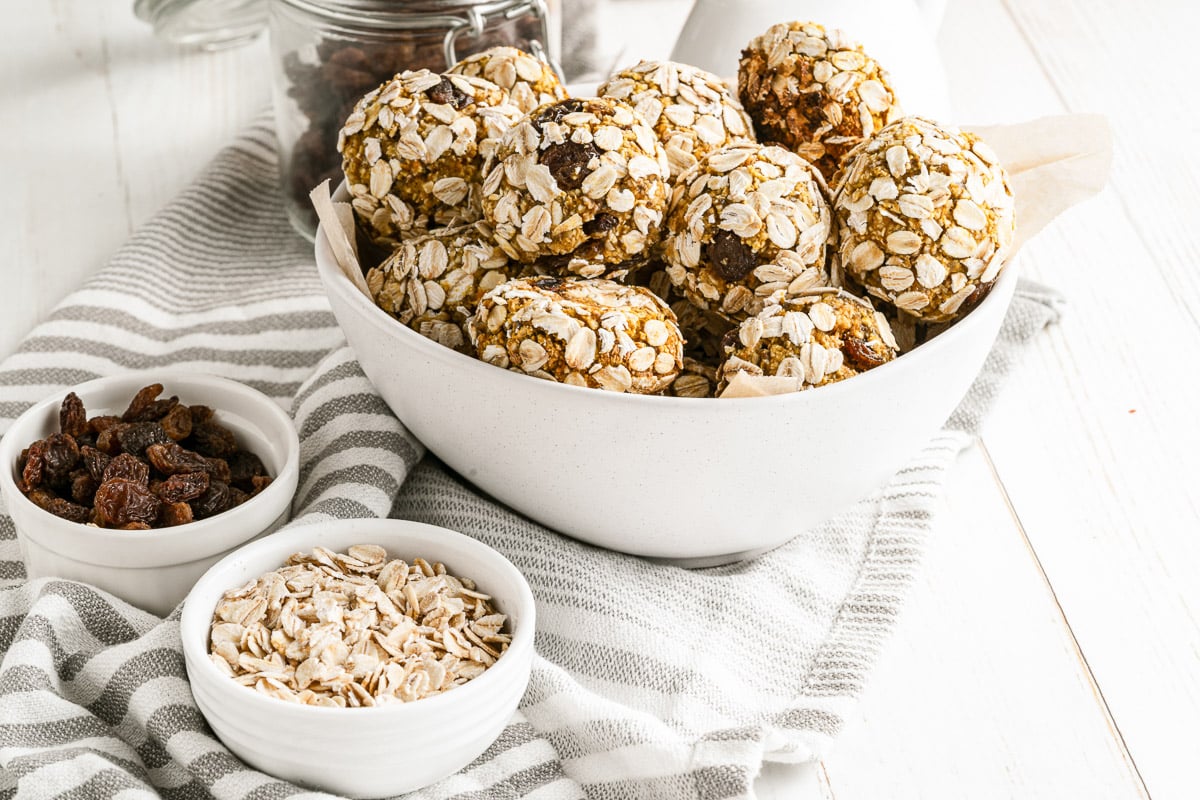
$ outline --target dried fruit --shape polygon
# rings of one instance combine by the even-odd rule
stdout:
[[[95,491],[100,483],[90,475],[87,469],[77,469],[72,474],[70,491],[72,500],[82,505],[89,507],[93,504]]]
[[[205,472],[193,472],[173,475],[160,483],[155,488],[155,492],[164,503],[171,504],[190,501],[201,496],[208,490],[210,483],[210,476]]]
[[[185,502],[177,502],[162,506],[159,521],[162,527],[170,527],[185,524],[194,520],[194,516],[191,507]]]
[[[92,512],[84,506],[71,502],[59,497],[49,490],[41,489],[36,489],[28,493],[29,499],[41,508],[59,517],[78,523],[87,523],[91,518]]]
[[[268,475],[264,464],[258,456],[248,451],[239,451],[226,460],[230,470],[229,482],[234,485],[247,484],[254,477]]]
[[[206,472],[210,471],[209,461],[197,453],[187,449],[176,443],[171,442],[164,444],[154,444],[147,448],[146,455],[151,464],[159,471],[167,475],[195,472],[199,471]]]
[[[145,485],[127,479],[115,478],[104,482],[96,489],[95,500],[95,515],[97,524],[103,527],[119,528],[137,522],[150,526],[157,520],[162,503]]]
[[[82,436],[86,435],[89,431],[88,421],[83,403],[75,393],[71,392],[64,399],[60,411],[60,432],[77,439]]]
[[[122,420],[126,422],[148,422],[157,421],[178,404],[178,397],[173,397],[161,400],[155,400],[163,392],[163,386],[159,384],[153,384],[139,390],[122,416]]]
[[[123,453],[111,459],[104,471],[101,479],[101,483],[114,479],[124,479],[147,486],[150,478],[150,466],[141,460],[127,453]]]
[[[93,447],[87,446],[81,447],[81,459],[84,465],[94,480],[98,483],[102,481],[104,473],[112,457],[105,453]]]
[[[204,494],[190,502],[195,518],[202,519],[213,516],[222,512],[233,506],[233,500],[229,486],[223,482],[211,481],[209,487]]]
[[[82,400],[74,393],[67,394],[59,409],[59,431],[32,443],[15,459],[19,488],[31,501],[61,518],[131,531],[179,524],[218,514],[262,491],[271,481],[261,460],[253,453],[241,451],[233,433],[217,422],[211,407],[181,405],[176,397],[159,399],[163,386],[155,383],[138,391],[122,417],[103,415],[88,418]],[[198,443],[214,456],[186,448],[177,439]],[[231,486],[235,468],[238,487]]]
[[[193,428],[191,434],[184,442],[187,447],[204,456],[225,458],[235,452],[239,448],[236,439],[232,432],[218,423],[209,420],[197,422],[193,417]]]
[[[179,441],[190,435],[193,423],[190,409],[183,405],[176,405],[159,420],[159,424],[163,427],[165,433],[174,441]]]

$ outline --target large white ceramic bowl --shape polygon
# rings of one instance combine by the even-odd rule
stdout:
[[[462,534],[422,523],[384,519],[357,519],[303,525],[249,544],[222,560],[200,579],[186,599],[181,618],[181,635],[187,672],[195,700],[214,732],[235,755],[259,770],[302,785],[356,798],[390,796],[424,787],[454,773],[476,758],[497,738],[513,714],[528,684],[533,654],[535,604],[526,580],[508,560],[491,548]],[[368,708],[330,708],[299,705],[265,696],[230,679],[209,660],[208,631],[220,595],[282,565],[288,555],[321,546],[338,552],[361,542],[382,545],[392,558],[440,560],[451,574],[474,579],[480,591],[490,594],[498,611],[507,615],[513,638],[508,650],[480,676],[450,691],[412,702]]]
[[[242,543],[271,532],[286,521],[299,475],[299,446],[297,433],[289,416],[272,399],[241,383],[210,375],[158,371],[125,374],[93,380],[54,394],[22,413],[0,440],[0,487],[8,514],[13,518],[28,578],[59,577],[90,583],[152,613],[165,617],[182,600],[195,581],[213,564]],[[164,384],[164,396],[178,395],[183,403],[214,407],[219,421],[234,432],[242,446],[258,455],[274,479],[259,495],[221,514],[181,526],[144,531],[110,530],[71,522],[48,513],[22,495],[16,485],[16,464],[22,448],[59,430],[59,409],[67,391],[75,391],[91,416],[122,413],[137,390],[152,383]]]
[[[995,340],[1017,281],[1013,265],[1004,271],[991,292],[967,317],[938,337],[894,361],[846,381],[799,393],[737,400],[638,396],[563,385],[504,370],[441,346],[396,322],[357,289],[336,265],[325,233],[318,229],[315,253],[318,270],[335,314],[362,367],[399,419],[444,462],[488,494],[550,528],[593,544],[633,554],[677,560],[694,566],[728,560],[776,546],[842,511],[883,484],[939,429],[964,395]],[[343,188],[334,198],[348,199]]]

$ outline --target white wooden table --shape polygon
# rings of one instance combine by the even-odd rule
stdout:
[[[1027,246],[1022,269],[1069,294],[1067,319],[1040,339],[1019,368],[979,442],[962,456],[920,582],[862,702],[833,753],[814,768],[769,768],[759,784],[763,797],[910,798],[1200,798],[1194,764],[1200,729],[1200,418],[1196,410],[1200,361],[1200,165],[1200,108],[1191,93],[1200,4],[1162,0],[1130,4],[1113,0],[960,0],[951,3],[939,40],[961,122],[1014,121],[1067,110],[1108,113],[1118,147],[1111,185],[1100,197],[1069,213]],[[122,1],[27,3],[0,26],[0,167],[8,188],[0,197],[0,252],[4,256],[0,354],[9,353],[26,331],[179,189],[269,98],[265,43],[215,54],[183,53],[153,40]],[[665,54],[686,12],[687,0],[639,2],[658,16],[657,25],[619,25],[630,53]]]

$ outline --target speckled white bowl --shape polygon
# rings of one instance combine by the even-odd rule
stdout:
[[[482,753],[502,732],[524,693],[529,680],[534,649],[535,603],[526,580],[508,560],[485,544],[453,531],[422,523],[385,519],[356,519],[302,525],[249,544],[217,563],[198,581],[183,605],[180,630],[187,672],[195,700],[212,729],[229,749],[249,765],[288,781],[350,797],[388,797],[424,787],[458,771]],[[472,578],[507,617],[513,639],[507,651],[480,676],[448,692],[409,703],[349,709],[304,706],[268,697],[236,683],[209,661],[208,633],[215,607],[222,594],[282,565],[288,555],[321,546],[338,552],[359,543],[379,544],[393,557],[443,562],[451,574]]]
[[[937,338],[887,364],[852,379],[801,393],[733,400],[638,396],[563,385],[500,369],[440,345],[397,323],[357,289],[335,264],[325,232],[318,229],[315,252],[319,273],[335,314],[365,372],[403,423],[448,465],[485,492],[552,529],[593,544],[632,554],[671,559],[694,566],[730,560],[774,547],[832,517],[884,484],[941,426],[965,394],[995,340],[1016,285],[1015,264],[1004,271],[991,292],[966,318]],[[348,199],[343,187],[334,199]]]
[[[235,381],[209,375],[156,371],[124,374],[93,380],[54,394],[30,408],[15,421],[0,441],[0,486],[8,513],[13,518],[28,577],[58,577],[87,582],[161,617],[171,612],[201,575],[220,558],[251,539],[265,535],[286,521],[299,475],[299,441],[289,415],[266,395]],[[165,385],[164,396],[178,395],[184,404],[204,404],[216,409],[218,420],[235,432],[242,445],[259,456],[275,480],[257,496],[221,514],[181,526],[145,531],[111,530],[79,524],[52,515],[23,496],[16,486],[16,463],[22,448],[59,430],[59,409],[67,391],[75,391],[91,416],[122,412],[138,389],[155,382]]]

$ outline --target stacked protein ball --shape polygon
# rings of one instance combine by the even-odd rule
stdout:
[[[368,287],[381,309],[428,338],[502,368],[573,386],[688,397],[714,397],[737,374],[790,377],[801,390],[844,379],[892,360],[899,352],[884,312],[922,323],[945,323],[966,312],[985,295],[1004,263],[1013,233],[1013,203],[1003,170],[978,137],[916,118],[903,118],[884,69],[841,33],[812,23],[776,25],[749,44],[740,61],[737,94],[709,72],[674,62],[643,62],[614,73],[593,98],[571,98],[547,64],[514,48],[497,48],[469,57],[443,74],[406,71],[364,97],[347,120],[338,144],[361,236],[392,253],[367,274]],[[866,296],[886,304],[878,312]]]

